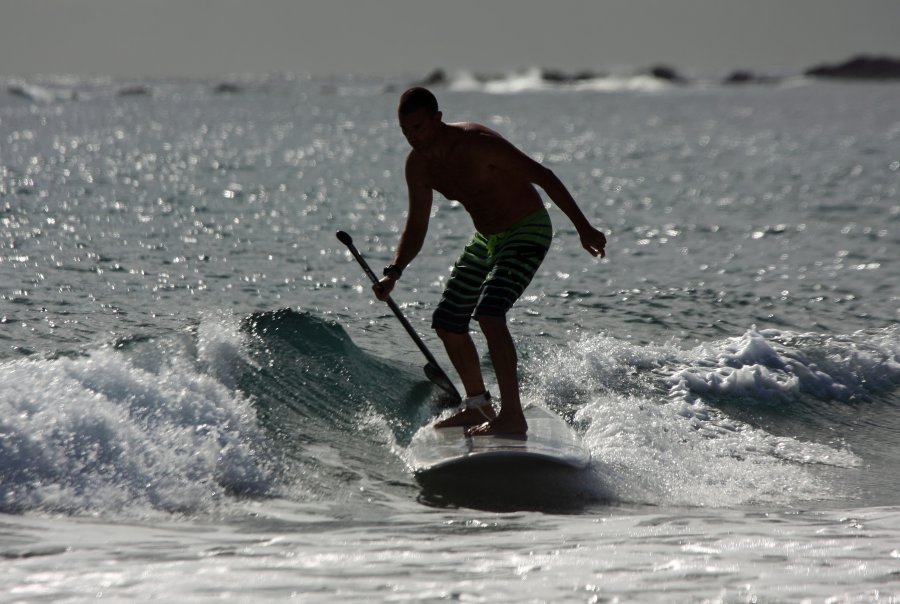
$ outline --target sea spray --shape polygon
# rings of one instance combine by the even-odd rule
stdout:
[[[845,447],[774,434],[731,415],[700,396],[711,389],[698,386],[700,367],[714,375],[717,367],[765,362],[770,369],[755,368],[739,372],[740,379],[709,381],[736,398],[750,394],[770,400],[788,399],[797,388],[797,379],[773,377],[772,370],[788,366],[783,358],[751,331],[741,344],[730,340],[686,351],[674,345],[639,346],[604,335],[586,336],[525,363],[534,401],[576,410],[572,419],[581,426],[594,457],[596,469],[615,497],[621,501],[674,505],[725,506],[765,502],[783,504],[838,495],[839,487],[827,482],[809,464],[847,468],[857,466],[860,459]],[[835,387],[825,391],[842,394],[846,389]],[[802,355],[793,354],[794,365]]]
[[[248,399],[207,375],[195,372],[190,364],[173,362],[154,373],[137,367],[113,349],[102,348],[85,357],[44,360],[28,359],[4,363],[0,372],[0,504],[5,512],[37,510],[89,513],[102,512],[140,514],[154,510],[191,512],[208,508],[228,493],[266,494],[272,486],[264,439]]]

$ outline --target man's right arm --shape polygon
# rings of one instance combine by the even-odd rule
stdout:
[[[406,176],[409,198],[409,205],[406,223],[400,237],[393,259],[392,264],[402,272],[412,261],[422,249],[427,232],[432,202],[433,192],[423,165],[411,152],[406,161]],[[377,297],[381,300],[385,300],[390,294],[398,278],[395,271],[380,280],[373,288]]]

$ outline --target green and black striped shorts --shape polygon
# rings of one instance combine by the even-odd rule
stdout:
[[[441,300],[433,315],[432,328],[441,328],[454,333],[466,333],[472,316],[503,317],[522,294],[537,270],[549,249],[552,239],[552,227],[549,215],[543,208],[526,217],[505,231],[487,236],[476,232],[453,267]]]

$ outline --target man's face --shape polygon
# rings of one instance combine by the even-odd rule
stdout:
[[[411,113],[399,116],[400,127],[406,139],[413,148],[418,151],[425,150],[434,142],[440,121],[440,112],[434,113],[430,113],[423,109]]]

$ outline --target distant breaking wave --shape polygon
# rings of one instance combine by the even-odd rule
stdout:
[[[629,69],[567,72],[561,70],[533,67],[496,74],[485,74],[465,69],[448,74],[444,69],[436,69],[421,79],[405,82],[393,77],[340,74],[317,76],[289,73],[234,74],[220,80],[199,78],[188,82],[195,87],[189,94],[196,96],[289,93],[298,88],[308,92],[310,86],[327,95],[358,95],[392,93],[414,84],[457,91],[508,94],[537,91],[658,92],[684,87],[705,87],[748,85],[794,85],[815,80],[837,80],[849,82],[879,81],[900,82],[900,58],[860,55],[840,64],[814,66],[798,73],[770,74],[737,69],[723,76],[689,76],[673,67],[662,64],[640,69]],[[0,89],[10,97],[41,105],[116,97],[142,98],[175,94],[174,83],[180,83],[177,94],[184,94],[185,81],[143,78],[122,79],[71,75],[40,75],[31,77],[0,78]]]
[[[584,74],[573,76],[548,76],[548,72],[538,68],[532,68],[522,72],[517,72],[491,78],[486,78],[468,71],[460,71],[446,81],[446,87],[453,91],[478,91],[496,94],[512,94],[531,91],[564,90],[611,92],[620,91],[643,91],[652,92],[664,90],[673,87],[672,82],[651,75],[613,76]]]

